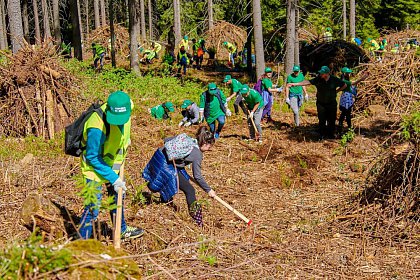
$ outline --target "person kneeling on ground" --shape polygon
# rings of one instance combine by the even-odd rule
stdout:
[[[103,112],[102,118],[97,112],[92,113],[86,122],[84,126],[82,143],[86,144],[81,157],[81,169],[85,184],[93,187],[97,189],[97,204],[86,205],[82,215],[79,233],[82,238],[86,239],[90,238],[93,232],[93,223],[95,223],[99,212],[99,207],[102,197],[102,184],[107,184],[108,190],[108,194],[114,196],[115,205],[117,204],[118,194],[118,190],[122,187],[124,194],[127,189],[126,184],[119,176],[125,159],[130,141],[131,118],[132,104],[130,97],[125,93],[121,91],[117,91],[109,95],[107,102],[100,107]],[[143,229],[132,227],[127,225],[124,217],[124,206],[122,210],[121,239],[139,237],[145,233]],[[116,215],[116,209],[111,210],[111,215]]]
[[[264,106],[264,102],[261,96],[258,92],[253,89],[250,89],[248,85],[243,85],[241,89],[240,88],[240,93],[244,99],[246,105],[249,111],[248,118],[248,125],[250,133],[250,140],[258,141],[262,144],[262,133],[261,122],[262,114]],[[254,131],[256,127],[257,131]]]
[[[155,192],[160,192],[162,202],[171,202],[174,196],[178,191],[178,187],[185,194],[190,215],[199,226],[203,226],[202,210],[201,205],[197,202],[195,190],[190,181],[190,177],[185,168],[189,165],[192,165],[193,178],[196,182],[209,196],[214,198],[216,194],[207,183],[201,172],[201,168],[204,152],[209,151],[215,142],[214,135],[205,127],[199,127],[195,140],[185,134],[181,134],[175,137],[164,139],[165,145],[157,150],[143,171],[143,177],[148,183],[148,187]],[[174,164],[176,167],[176,172],[174,169]]]
[[[200,119],[199,109],[196,103],[195,103],[190,100],[184,100],[183,104],[181,106],[183,118],[181,122],[179,123],[179,127],[183,126],[188,127],[192,125],[198,124]]]
[[[175,111],[174,108],[173,104],[170,102],[166,102],[149,109],[149,113],[151,113],[152,117],[157,118],[155,119],[162,120],[171,119],[169,114]]]
[[[231,112],[227,107],[226,98],[222,91],[218,88],[215,83],[210,83],[208,86],[208,90],[202,93],[200,97],[200,121],[202,122],[204,118],[208,124],[212,133],[214,133],[215,138],[218,139],[226,120],[226,116],[231,116]],[[219,123],[216,130],[216,120]]]

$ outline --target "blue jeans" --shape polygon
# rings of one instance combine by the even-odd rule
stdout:
[[[104,64],[103,62],[105,54],[105,52],[101,54],[100,53],[99,57],[97,57],[94,61],[94,65],[95,69],[98,68],[98,60],[100,63],[101,68],[102,68]]]
[[[221,115],[212,123],[210,123],[208,124],[211,132],[214,133],[215,133],[216,123],[217,120],[218,124],[216,133],[220,133],[225,123],[225,115]]]
[[[92,223],[94,223],[98,217],[100,204],[102,199],[102,184],[86,179],[86,184],[94,184],[98,191],[97,193],[98,205],[91,204],[85,207],[82,215],[79,232],[83,239],[87,239],[91,237],[93,232],[93,227]],[[113,185],[108,188],[108,195],[114,195],[114,202],[116,206],[118,195],[114,190]],[[124,232],[126,229],[126,224],[124,216],[124,207],[122,207],[122,215],[121,232]],[[116,209],[110,211],[111,217],[111,221],[116,213]],[[124,195],[123,198],[124,200]]]

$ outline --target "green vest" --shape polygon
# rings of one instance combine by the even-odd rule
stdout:
[[[119,127],[114,125],[110,125],[110,130],[102,147],[102,157],[105,163],[113,169],[118,175],[125,158],[130,141],[131,119],[123,127],[124,134],[122,134]],[[86,148],[81,157],[81,169],[83,177],[100,183],[105,183],[108,181],[102,177],[102,176],[95,172],[94,168],[86,161]],[[82,143],[86,146],[87,138],[87,132],[89,128],[96,128],[101,130],[107,136],[105,124],[97,113],[93,113],[86,122],[84,127]],[[106,107],[106,103],[100,107],[104,112]]]

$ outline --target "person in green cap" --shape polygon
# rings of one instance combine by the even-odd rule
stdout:
[[[262,119],[266,119],[267,122],[273,122],[271,115],[272,108],[274,99],[273,94],[281,91],[281,88],[274,88],[271,80],[272,76],[272,70],[270,67],[266,67],[264,75],[261,78],[261,94],[263,98],[265,106],[262,115]]]
[[[332,31],[333,30],[329,27],[328,26],[325,30],[324,35],[323,33],[323,38],[324,42],[332,42],[333,38]]]
[[[188,127],[199,123],[200,117],[199,109],[196,103],[195,103],[190,100],[184,100],[183,104],[181,106],[183,119],[182,120],[179,124],[178,126],[181,127],[183,126]]]
[[[263,99],[259,93],[253,89],[250,89],[248,85],[243,85],[240,90],[240,93],[244,99],[244,100],[249,111],[248,120],[248,125],[250,133],[250,140],[254,140],[262,143],[262,134],[261,121],[264,105]],[[256,132],[253,123],[253,121],[257,130]]]
[[[149,109],[149,111],[153,117],[159,120],[171,119],[169,114],[175,111],[174,108],[173,104],[170,102],[166,102]]]
[[[85,147],[81,156],[81,161],[80,168],[86,185],[96,188],[99,191],[96,193],[97,203],[85,206],[81,219],[79,234],[83,239],[87,239],[91,237],[93,232],[93,224],[97,218],[102,197],[102,185],[106,184],[109,195],[114,197],[115,204],[117,204],[118,194],[119,189],[123,189],[124,194],[127,189],[125,181],[118,176],[120,172],[126,157],[128,148],[130,144],[131,115],[133,104],[129,96],[125,92],[117,91],[110,94],[106,103],[101,106],[102,117],[96,111],[92,113],[85,123],[82,138],[82,143]],[[122,234],[121,238],[135,238],[143,235],[144,231],[139,228],[128,226],[125,221],[123,208],[122,222],[121,229]],[[111,215],[115,215],[117,209],[111,210]]]
[[[185,35],[179,44],[179,49],[181,49],[181,47],[184,47],[185,51],[188,51],[189,49],[189,37],[186,35]]]
[[[231,114],[227,107],[226,98],[222,91],[219,89],[215,83],[210,83],[208,86],[208,90],[202,93],[200,97],[200,102],[199,106],[200,114],[200,120],[205,119],[209,126],[211,132],[214,133],[215,138],[218,139],[226,120],[226,116]],[[216,121],[218,122],[217,129],[216,128]]]
[[[394,46],[391,50],[391,53],[396,54],[400,53],[399,52],[399,44],[394,44]]]
[[[243,111],[245,115],[248,115],[248,111],[245,106],[242,96],[239,92],[239,91],[242,86],[242,84],[237,80],[232,78],[231,75],[226,75],[223,81],[223,83],[224,83],[230,86],[231,90],[231,94],[226,100],[227,104],[232,98],[236,97],[234,104],[234,108],[235,114],[239,114],[239,105]]]
[[[104,47],[101,45],[94,42],[92,43],[92,47],[94,63],[95,70],[100,71],[103,67],[103,63],[106,52]],[[98,66],[98,61],[100,62]]]
[[[359,79],[355,81],[351,82],[350,80],[350,76],[353,71],[347,67],[343,67],[341,70],[342,74],[342,80],[346,83],[347,87],[343,92],[340,97],[339,105],[339,109],[341,113],[339,118],[338,133],[341,134],[343,127],[344,120],[346,120],[349,129],[352,128],[351,121],[351,117],[352,110],[357,94],[357,90],[356,86],[362,81],[366,79],[369,75],[368,71]]]
[[[303,103],[304,98],[303,93],[305,93],[305,100],[307,101],[309,100],[309,96],[306,90],[306,87],[298,86],[290,88],[287,86],[285,92],[286,102],[292,110],[294,114],[294,118],[295,126],[300,126],[299,115],[299,110]],[[287,84],[292,83],[298,83],[304,81],[304,76],[300,71],[300,67],[296,64],[293,68],[293,73],[288,76],[286,82]]]
[[[235,45],[226,41],[223,44],[223,46],[227,49],[229,53],[229,58],[228,56],[229,62],[233,69],[235,66],[235,60],[237,53],[237,49]]]
[[[337,92],[344,90],[347,86],[344,81],[336,77],[331,75],[329,67],[325,66],[322,66],[318,73],[319,75],[311,80],[307,80],[297,83],[289,83],[286,87],[303,86],[314,85],[317,89],[317,101],[316,101],[319,124],[319,130],[321,139],[328,138],[335,139],[335,124],[337,113]]]

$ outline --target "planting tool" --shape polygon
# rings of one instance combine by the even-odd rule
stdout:
[[[116,219],[115,223],[114,240],[114,247],[115,249],[119,249],[121,244],[121,234],[122,214],[122,205],[123,189],[119,187],[118,194],[117,204]],[[120,170],[119,176],[123,181],[124,179],[124,162]]]
[[[246,222],[248,226],[252,224],[252,220],[251,220],[246,217],[245,216],[230,205],[219,197],[220,196],[215,195],[214,198],[216,200],[224,206],[231,211],[237,216],[245,222]]]

